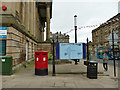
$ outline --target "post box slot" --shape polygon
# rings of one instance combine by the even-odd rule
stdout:
[[[43,54],[41,55],[45,55],[47,54]]]
[[[40,54],[35,54],[38,55]]]

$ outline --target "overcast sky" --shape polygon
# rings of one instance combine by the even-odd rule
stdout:
[[[51,25],[51,31],[54,33],[58,31],[58,32],[62,31],[60,32],[64,33],[71,30],[72,29],[74,29],[74,15],[77,15],[77,25],[78,27],[85,26],[94,25],[98,25],[105,22],[109,19],[116,15],[118,12],[118,1],[120,0],[109,0],[104,1],[98,0],[84,0],[84,2],[80,0],[79,1],[74,0],[74,2],[69,0],[69,1],[67,0],[63,2],[64,1],[53,0],[52,14]],[[86,42],[86,38],[88,37],[91,42],[92,38],[92,34],[91,31],[98,27],[94,27],[92,28],[88,28],[78,29],[78,35],[77,33],[78,41],[79,42]],[[74,31],[71,32],[67,34],[70,35],[70,43],[75,42],[74,39]]]

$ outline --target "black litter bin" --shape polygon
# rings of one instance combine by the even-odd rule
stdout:
[[[95,61],[88,61],[87,66],[87,77],[91,79],[97,79],[97,66],[99,64]]]

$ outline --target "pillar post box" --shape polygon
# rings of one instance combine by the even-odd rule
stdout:
[[[35,75],[40,75],[41,76],[48,75],[48,52],[46,51],[35,51]]]

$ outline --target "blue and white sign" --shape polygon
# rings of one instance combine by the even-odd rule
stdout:
[[[86,58],[86,47],[85,43],[59,43],[57,44],[56,45],[56,59],[82,59]]]
[[[0,38],[7,38],[7,27],[0,27]]]

